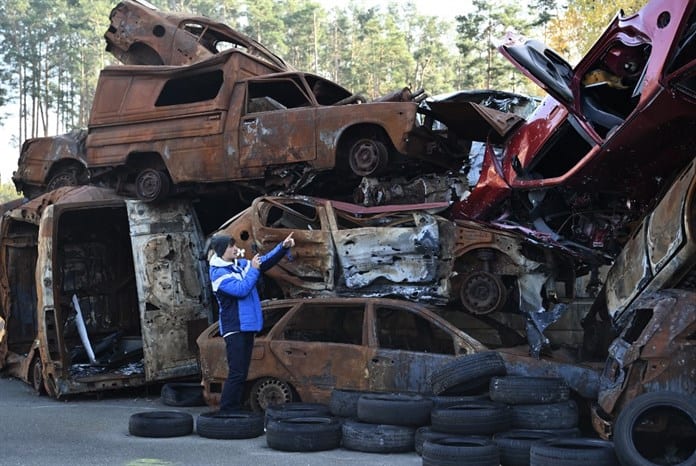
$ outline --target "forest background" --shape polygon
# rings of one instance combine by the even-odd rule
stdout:
[[[621,8],[626,13],[636,12],[648,0],[470,0],[470,13],[449,18],[441,12],[432,15],[419,13],[412,1],[393,1],[383,6],[365,6],[352,2],[328,9],[314,0],[150,0],[164,11],[206,16],[229,25],[261,42],[296,68],[324,76],[353,91],[374,98],[407,86],[413,90],[422,89],[430,95],[469,89],[495,89],[540,96],[541,91],[511,65],[495,48],[495,43],[510,31],[542,40],[574,64],[593,43]],[[86,126],[99,72],[104,66],[118,64],[117,60],[105,50],[103,35],[109,23],[109,14],[116,0],[3,0],[0,5],[0,109],[9,104],[18,109],[18,118],[13,118],[12,139],[0,157],[16,160],[20,143],[27,138],[59,134]],[[0,190],[0,203],[18,196],[4,173]],[[433,8],[447,8],[447,2],[432,2]],[[0,124],[8,117],[0,113]]]

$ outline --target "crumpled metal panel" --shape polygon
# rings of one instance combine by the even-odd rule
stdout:
[[[605,413],[613,415],[635,397],[645,392],[661,390],[670,390],[686,393],[696,393],[696,348],[693,344],[693,339],[696,332],[696,292],[681,290],[663,290],[640,298],[625,312],[631,317],[626,320],[621,333],[610,346],[607,361],[601,378],[598,402]]]

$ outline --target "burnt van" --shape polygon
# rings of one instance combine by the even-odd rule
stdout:
[[[131,387],[199,374],[195,339],[207,325],[211,297],[207,280],[203,237],[193,208],[188,201],[172,201],[154,205],[121,198],[111,190],[89,186],[60,188],[5,212],[0,223],[0,368],[34,386],[37,391],[58,398],[66,395]]]

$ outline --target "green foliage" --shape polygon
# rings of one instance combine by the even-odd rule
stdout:
[[[17,191],[13,183],[10,182],[6,183],[0,183],[0,204],[3,204],[13,200],[18,199],[22,197]]]

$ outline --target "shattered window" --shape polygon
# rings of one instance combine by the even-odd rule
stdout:
[[[215,70],[209,72],[177,78],[169,79],[164,86],[155,104],[156,107],[186,104],[205,101],[214,99],[220,90],[224,81],[222,70]]]
[[[315,207],[311,205],[300,203],[288,203],[266,202],[260,208],[261,223],[265,226],[270,228],[304,230],[321,230],[321,224]]]
[[[296,83],[289,79],[283,79],[281,80],[253,81],[248,82],[248,92],[247,113],[251,113],[275,111],[308,106],[312,106],[309,99]]]
[[[406,309],[384,306],[376,308],[376,320],[378,341],[381,348],[442,354],[455,354],[453,336],[431,321],[417,314]]]
[[[364,310],[363,304],[341,304],[307,303],[297,311],[285,327],[281,338],[287,340],[314,342],[338,343],[358,345],[362,344],[362,334]]]
[[[265,308],[263,311],[263,327],[257,334],[257,336],[262,336],[267,334],[276,324],[293,306],[284,306],[280,307]]]

